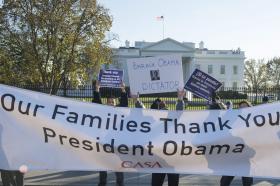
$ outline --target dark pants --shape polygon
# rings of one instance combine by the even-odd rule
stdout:
[[[152,186],[162,186],[164,182],[165,177],[167,174],[168,180],[168,186],[178,186],[179,182],[179,174],[174,174],[158,173],[153,173],[152,176]]]
[[[1,170],[1,177],[3,185],[4,186],[24,186],[24,174],[18,171],[11,171],[5,170]]]
[[[222,176],[221,180],[220,181],[220,186],[229,186],[234,178],[234,176]],[[242,182],[243,186],[251,186],[253,183],[253,178],[251,177],[242,177]]]
[[[99,172],[99,182],[98,186],[105,186],[107,182],[107,173],[106,171],[103,171]],[[119,186],[123,186],[124,184],[124,174],[121,172],[115,172],[116,178],[116,185]]]

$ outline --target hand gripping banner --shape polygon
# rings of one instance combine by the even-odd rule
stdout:
[[[87,103],[3,85],[0,85],[0,169],[18,170],[23,164],[30,170],[110,170],[125,172],[151,172],[221,175],[248,176],[259,177],[280,178],[280,140],[279,117],[280,103],[274,103],[234,110],[176,111],[162,111],[146,109],[128,108],[117,108],[99,104]]]

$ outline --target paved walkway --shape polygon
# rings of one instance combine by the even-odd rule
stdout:
[[[67,185],[72,186],[95,186],[98,182],[98,178],[99,174],[96,172],[78,171],[80,172],[70,171],[63,172],[43,171],[33,171],[35,172],[30,172],[26,174],[25,179],[25,185],[30,185],[35,186],[33,185],[52,186],[63,186]],[[180,175],[180,186],[218,186],[220,177],[216,176],[187,175]],[[125,173],[125,180],[126,186],[150,186],[151,174],[139,173]],[[280,186],[280,180],[266,179],[254,179],[254,186]],[[112,173],[108,173],[108,186],[115,186],[115,178],[114,173],[110,172]],[[237,178],[233,181],[232,186],[237,186],[241,185],[241,178]],[[165,186],[168,184],[165,182]]]

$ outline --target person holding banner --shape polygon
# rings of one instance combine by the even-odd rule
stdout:
[[[145,110],[145,105],[143,104],[139,98],[139,93],[136,95],[131,95],[131,97],[133,100],[135,107],[136,108],[144,108]]]
[[[179,184],[179,174],[163,173],[152,173],[152,186],[162,186],[164,182],[165,177],[167,174],[168,180],[168,186],[178,186]],[[176,110],[184,110],[184,107],[185,103],[183,99],[185,92],[184,90],[178,90],[177,95],[178,95],[178,99],[176,105]],[[152,103],[151,108],[152,109],[167,110],[166,103],[158,98]]]
[[[226,104],[227,109],[233,109],[233,105],[232,101],[227,101]]]
[[[222,177],[220,181],[220,186],[229,186],[234,178],[234,176],[222,176]],[[251,177],[242,177],[242,182],[243,186],[251,186],[253,183],[253,178]],[[243,108],[250,107],[253,105],[249,102],[247,101],[241,101],[239,104],[239,108]]]
[[[167,173],[169,174],[163,173],[152,173],[152,186],[162,186],[164,182],[165,177],[167,174],[168,180],[168,186],[178,186],[179,184],[179,174],[175,174]],[[158,98],[154,100],[150,107],[151,109],[164,110],[168,110],[166,103],[159,98]],[[178,99],[176,105],[176,110],[184,110],[185,103],[183,99],[185,94],[185,91],[183,90],[179,91],[179,89],[177,93],[178,95]],[[145,108],[144,104],[139,100],[139,94],[135,95],[131,95],[132,99],[133,98],[135,105],[136,108]]]
[[[23,186],[24,184],[24,174],[19,171],[3,170],[1,170],[1,177],[3,185],[4,186]]]
[[[116,100],[112,97],[108,97],[106,101],[106,104],[112,106],[124,107],[128,107],[128,97],[125,89],[125,85],[122,81],[121,90],[121,96],[119,100],[119,104],[117,106],[116,104]],[[100,87],[99,81],[96,81],[95,89],[94,93],[94,97],[92,101],[94,103],[102,104],[101,96],[99,91]],[[99,174],[99,182],[98,186],[105,186],[107,182],[107,172],[105,171],[100,171]],[[124,186],[124,174],[121,172],[115,172],[116,178],[116,185],[119,186]]]
[[[125,85],[126,84],[122,83],[121,88],[121,96],[119,100],[119,105],[116,105],[116,101],[114,97],[113,99],[113,96],[108,97],[106,101],[106,104],[112,106],[124,107],[128,107],[128,97],[125,89]],[[99,91],[100,87],[100,85],[99,81],[96,81],[95,88],[95,89],[92,102],[95,103],[102,104],[101,96]]]

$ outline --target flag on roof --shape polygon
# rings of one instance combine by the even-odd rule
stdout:
[[[156,19],[159,20],[163,20],[164,18],[164,16],[157,16]]]

